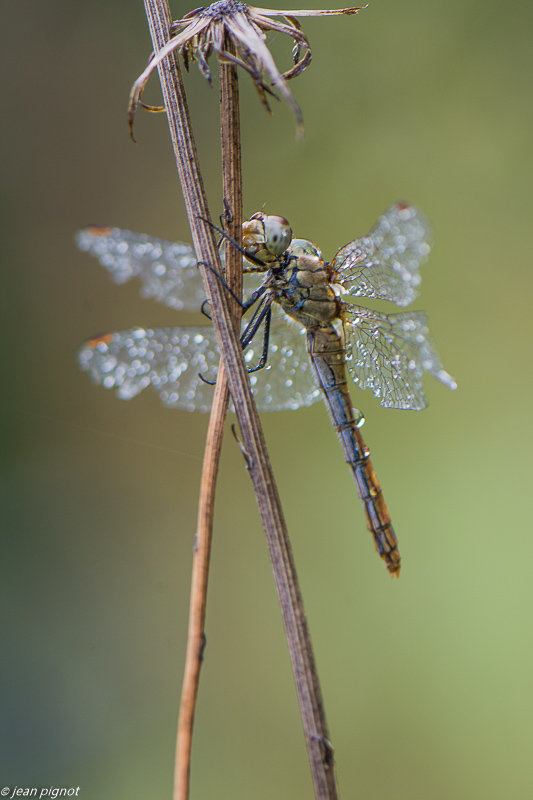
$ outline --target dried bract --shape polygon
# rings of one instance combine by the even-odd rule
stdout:
[[[251,76],[265,109],[271,114],[267,93],[278,99],[276,91],[289,103],[295,116],[299,134],[303,134],[303,120],[301,111],[287,85],[288,80],[302,73],[311,61],[311,51],[308,40],[295,17],[305,16],[327,16],[357,13],[361,8],[357,7],[334,10],[273,10],[253,7],[237,0],[219,0],[210,6],[196,9],[171,25],[171,39],[159,52],[153,55],[147,67],[133,85],[130,100],[130,131],[136,107],[139,103],[153,112],[158,109],[141,103],[140,98],[145,85],[151,73],[165,57],[174,51],[181,53],[186,69],[190,62],[197,61],[201,71],[211,85],[211,71],[207,61],[214,50],[220,62],[234,64],[242,68]],[[267,30],[286,34],[294,40],[293,58],[294,66],[285,73],[280,72],[265,42]],[[235,54],[228,52],[228,40],[233,44]],[[283,17],[285,22],[274,20],[278,16]]]

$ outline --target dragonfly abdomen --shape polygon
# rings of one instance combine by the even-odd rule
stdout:
[[[384,561],[391,575],[399,576],[401,565],[401,560],[398,548],[398,541],[391,523],[390,515],[384,499],[382,491],[369,457],[369,453],[360,434],[356,429],[359,434],[360,444],[364,453],[363,457],[356,461],[349,461],[355,479],[359,496],[364,504],[368,530],[372,533],[377,551]]]
[[[391,575],[399,575],[401,561],[396,537],[382,492],[370,459],[370,452],[365,444],[358,426],[360,419],[356,418],[347,385],[346,376],[345,350],[343,337],[333,324],[307,331],[307,347],[318,385],[322,389],[329,412],[340,439],[346,460],[352,471],[359,496],[364,505],[368,529],[372,534],[377,551],[384,561]]]

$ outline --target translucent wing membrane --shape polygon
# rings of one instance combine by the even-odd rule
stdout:
[[[311,405],[321,399],[322,395],[315,382],[305,343],[305,329],[293,322],[280,310],[273,305],[273,317],[271,327],[267,367],[250,375],[250,380],[258,409],[262,411],[275,411],[293,409]],[[251,366],[256,363],[261,353],[261,338],[259,335],[246,350],[245,359]]]
[[[143,286],[141,294],[145,297],[150,297],[179,310],[199,310],[205,295],[193,248],[189,245],[181,243],[172,243],[144,235],[114,228],[93,226],[84,229],[77,234],[76,242],[81,250],[91,252],[109,272],[116,283],[124,283],[136,275],[141,279]]]
[[[200,372],[208,380],[215,380],[219,357],[213,330],[207,327],[190,327],[188,328],[134,329],[129,331],[107,334],[88,340],[78,353],[78,360],[81,368],[88,371],[94,382],[101,384],[106,388],[115,388],[120,399],[131,399],[151,384],[160,394],[164,405],[192,410],[208,411],[212,403],[213,388],[200,379]]]
[[[207,327],[164,328],[152,330],[139,328],[124,332],[105,334],[90,340],[80,349],[78,357],[81,368],[88,371],[93,380],[107,388],[115,388],[122,399],[131,399],[150,384],[158,391],[164,404],[169,407],[206,412],[211,406],[214,389],[200,378],[200,373],[208,380],[216,380],[219,358],[214,329]],[[269,368],[251,374],[252,390],[261,411],[293,409],[309,405],[320,399],[320,393],[315,384],[304,347],[303,332],[274,321],[271,332],[269,354]],[[261,335],[246,351],[245,358],[251,367],[257,363],[262,352]]]
[[[443,368],[428,333],[427,320],[425,312],[408,312],[389,315],[347,304],[344,316],[345,323],[348,368],[356,385],[361,389],[370,388],[376,397],[380,398],[382,406],[391,408],[420,410],[427,406],[427,402],[423,389],[423,373],[428,372],[451,389],[456,389],[456,382]]]
[[[192,246],[184,243],[173,243],[133,232],[101,226],[92,226],[79,231],[76,237],[78,247],[96,257],[109,272],[116,283],[125,283],[136,275],[142,282],[141,295],[156,300],[179,310],[198,311],[206,298],[202,280]],[[260,285],[262,276],[244,274],[244,297],[246,298]]]
[[[430,229],[428,223],[418,210],[405,204],[397,204],[388,209],[369,235],[356,239],[339,250],[333,259],[332,266],[336,273],[335,279],[354,297],[370,297],[391,301],[400,306],[409,305],[417,297],[417,288],[420,283],[419,267],[426,259],[430,250]]]

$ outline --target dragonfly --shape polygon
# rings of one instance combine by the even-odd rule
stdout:
[[[355,481],[375,547],[391,575],[399,576],[401,561],[396,534],[360,428],[365,418],[353,405],[348,389],[347,372],[360,389],[369,388],[385,408],[420,410],[427,406],[422,377],[426,371],[453,391],[457,382],[444,370],[429,335],[426,314],[420,310],[386,314],[353,303],[358,296],[388,301],[404,308],[416,299],[420,282],[419,268],[429,255],[431,234],[428,222],[416,208],[403,202],[388,208],[368,235],[359,237],[340,248],[330,263],[325,261],[319,248],[309,240],[294,238],[289,223],[284,218],[259,212],[243,223],[243,274],[245,286],[245,310],[255,304],[254,317],[244,328],[241,340],[249,368],[251,388],[260,411],[298,409],[324,399]],[[154,387],[167,407],[206,412],[210,409],[219,360],[214,328],[205,325],[151,329],[139,328],[96,336],[86,341],[78,353],[79,364],[95,382],[115,391],[121,399],[130,399],[149,386]],[[193,248],[188,244],[174,243],[115,228],[92,226],[77,233],[77,246],[99,259],[117,284],[138,276],[142,283],[141,294],[181,311],[198,311],[206,299]],[[261,323],[263,334],[254,336]]]

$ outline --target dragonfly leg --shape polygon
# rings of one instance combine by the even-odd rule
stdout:
[[[197,261],[198,265],[203,265],[213,273],[225,288],[239,305],[244,312],[246,307],[241,300],[231,288],[224,279],[220,273],[209,264],[202,261]]]
[[[200,309],[202,314],[210,320],[212,321],[212,317],[211,316],[205,309],[205,308],[209,303],[208,299],[205,299],[202,304]]]
[[[266,314],[261,315],[255,330],[256,332],[262,320],[263,315],[265,323],[264,327],[263,344],[262,353],[258,363],[256,366],[248,370],[248,373],[252,373],[260,370],[264,368],[267,362],[268,356],[268,351],[270,339],[271,315],[271,307],[269,304],[266,308]]]
[[[272,299],[270,296],[263,299],[255,311],[253,315],[241,337],[241,344],[244,348],[248,346],[255,336],[260,326],[271,308]]]
[[[248,373],[253,373],[265,367],[267,361],[270,336],[271,316],[271,308],[272,300],[269,296],[260,305],[252,317],[240,339],[240,343],[243,350],[250,344],[263,322],[264,322],[264,331],[262,353],[258,363],[254,368],[247,369]],[[216,381],[211,381],[206,378],[200,373],[198,373],[200,379],[205,383],[209,385],[215,385]]]
[[[248,251],[236,242],[221,228],[220,228],[210,221],[198,215],[197,218],[203,221],[219,233],[220,233],[222,237],[228,241],[242,253],[245,257],[245,258],[258,266],[262,267],[266,270],[268,266],[264,261]]]
[[[211,381],[204,377],[202,373],[198,373],[198,376],[202,382],[206,384],[211,386],[215,386],[216,384],[216,379],[215,381]]]

